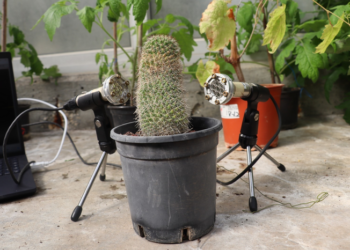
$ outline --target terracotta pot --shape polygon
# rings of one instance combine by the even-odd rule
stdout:
[[[239,136],[244,115],[244,113],[247,107],[247,102],[239,98],[233,98],[226,104],[220,106],[223,128],[225,143],[226,147],[231,147],[238,143]],[[258,137],[256,144],[263,148],[276,132],[278,128],[278,116],[273,103],[270,98],[267,102],[260,102],[258,105],[258,110],[260,114],[259,125],[257,137]],[[269,89],[270,93],[273,97],[280,108],[280,101],[283,84],[260,84]],[[276,147],[278,143],[278,136],[271,144],[270,147]]]

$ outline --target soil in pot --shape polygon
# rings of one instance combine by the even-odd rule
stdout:
[[[247,107],[247,102],[239,98],[232,98],[228,103],[220,106],[222,120],[225,143],[226,147],[231,147],[238,143],[241,127],[245,111]],[[278,116],[273,103],[270,98],[267,102],[259,102],[258,104],[259,118],[260,116],[259,122],[257,145],[264,147],[267,143],[273,136],[276,132],[278,128]],[[280,101],[283,84],[260,84],[269,89],[270,93],[273,97],[278,105],[280,107]],[[276,147],[278,143],[278,137],[269,145],[272,147]]]
[[[292,129],[296,127],[297,127],[298,119],[299,103],[300,89],[298,88],[283,88],[281,96],[280,109],[282,120],[282,129]]]
[[[166,136],[129,136],[124,134],[128,132],[137,133],[136,122],[125,124],[114,128],[111,132],[111,137],[116,141],[122,164],[132,221],[135,232],[150,241],[161,243],[179,243],[186,239],[191,240],[198,239],[212,230],[215,221],[216,207],[216,149],[218,142],[218,133],[222,126],[219,120],[211,118],[193,117],[190,121],[195,132]]]

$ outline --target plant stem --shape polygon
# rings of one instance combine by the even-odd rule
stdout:
[[[238,76],[239,81],[244,82],[245,82],[245,80],[240,64],[240,58],[238,54],[236,39],[236,31],[235,31],[233,39],[231,42],[231,52],[230,61],[236,72],[237,78]]]
[[[246,63],[255,64],[267,67],[269,67],[269,65],[262,63],[251,61],[241,61],[241,63]]]
[[[325,11],[328,13],[326,14],[330,13],[335,16],[339,19],[343,21],[345,23],[350,26],[350,23],[347,22],[342,18],[332,12],[328,10],[316,1],[315,0],[311,0]]]
[[[124,53],[127,56],[131,63],[133,63],[133,61],[131,57],[125,50],[113,37],[105,28],[102,23],[97,23],[99,22],[94,21],[109,37],[113,40]]]
[[[114,70],[115,74],[118,74],[119,73],[118,62],[118,55],[117,50],[118,46],[117,43],[114,42],[113,44],[114,46]],[[114,40],[117,40],[117,23],[115,22],[114,21],[113,26]]]
[[[3,0],[2,21],[2,52],[5,52],[6,50],[6,43],[7,27],[7,0]]]
[[[281,69],[280,73],[282,73],[285,69],[296,61],[296,59],[293,60],[286,65]]]

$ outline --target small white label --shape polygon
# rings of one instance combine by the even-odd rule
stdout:
[[[233,104],[231,105],[221,105],[220,108],[221,116],[222,118],[231,119],[236,119],[240,118],[239,113],[238,105],[237,104]]]

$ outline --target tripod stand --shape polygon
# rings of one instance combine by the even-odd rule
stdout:
[[[217,158],[217,163],[219,162],[240,146],[244,149],[246,149],[247,155],[247,160],[248,168],[252,161],[251,150],[253,147],[264,154],[265,156],[277,166],[280,171],[285,172],[285,166],[278,162],[261,148],[256,145],[259,119],[259,111],[257,110],[257,106],[259,101],[267,101],[269,96],[269,91],[261,86],[257,86],[254,93],[250,96],[243,99],[248,101],[248,105],[244,115],[240,134],[238,143]],[[249,186],[250,194],[249,203],[249,207],[251,212],[257,211],[258,207],[257,200],[255,196],[254,185],[253,170],[251,166],[248,170]],[[229,182],[224,182],[217,180],[218,183],[222,185],[227,185],[231,184],[241,177],[244,173],[244,171],[233,180]],[[278,107],[274,100],[273,101],[277,109]]]
[[[116,150],[116,145],[113,139],[110,138],[110,132],[112,128],[112,125],[106,113],[106,110],[103,104],[100,106],[94,106],[93,110],[95,117],[94,121],[95,127],[96,132],[99,143],[100,148],[103,152],[101,157],[94,171],[84,192],[79,202],[78,206],[75,207],[71,216],[71,221],[77,222],[82,212],[82,207],[88,195],[91,188],[100,169],[102,168],[100,176],[100,180],[104,181],[106,176],[105,173],[108,154],[113,154]]]

